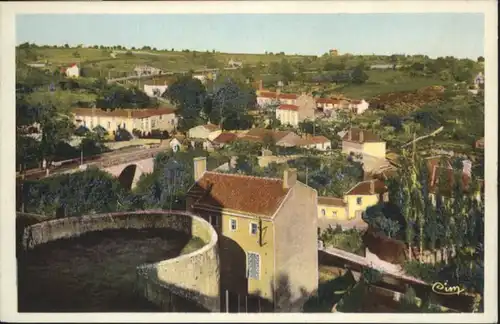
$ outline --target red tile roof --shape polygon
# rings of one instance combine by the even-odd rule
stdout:
[[[296,94],[281,93],[279,96],[280,99],[297,99],[298,95]]]
[[[343,136],[342,140],[345,141],[362,143],[371,142],[383,142],[378,136],[370,131],[358,129],[359,128],[352,128]],[[351,136],[350,140],[349,136]],[[361,139],[362,136],[362,141]]]
[[[297,99],[298,95],[296,94],[282,93],[278,94],[277,92],[265,91],[260,91],[258,97],[270,98],[283,99]]]
[[[466,191],[471,180],[471,176],[463,172],[463,170],[457,170],[453,168],[448,158],[444,157],[434,157],[427,159],[427,164],[429,175],[429,186],[431,191],[435,191],[438,188],[439,184],[438,185],[439,180],[444,173],[448,173],[446,176],[447,180],[444,187],[441,188],[444,190],[443,194],[446,194],[450,187],[455,181],[455,174],[458,172],[462,173],[461,177],[462,181],[461,187]]]
[[[226,133],[222,133],[213,140],[214,143],[221,144],[229,143],[233,141],[238,137],[236,134],[228,132],[224,132]]]
[[[175,109],[171,108],[163,108],[153,109],[155,108],[147,109],[124,109],[120,108],[112,110],[97,109],[87,108],[73,108],[72,111],[73,114],[82,116],[119,117],[128,117],[130,113],[130,118],[144,118],[169,114],[174,114]]]
[[[318,205],[335,206],[340,207],[344,207],[348,205],[344,202],[342,198],[332,197],[318,197]]]
[[[340,102],[340,100],[331,98],[317,98],[316,101],[316,103],[327,104],[339,104]]]
[[[212,124],[206,124],[201,126],[203,126],[203,127],[211,132],[215,131],[220,129],[219,126]]]
[[[265,91],[261,91],[258,96],[258,97],[271,98],[277,98],[277,93],[275,92]]]
[[[278,109],[281,110],[297,111],[299,107],[295,105],[283,104],[281,105],[280,105]]]
[[[196,199],[194,206],[202,207],[206,206],[214,208],[221,208],[254,215],[260,215],[267,218],[271,218],[276,212],[285,198],[289,190],[283,188],[283,180],[242,175],[218,173],[209,171],[204,173],[203,175],[188,192],[187,195]]]
[[[347,192],[346,195],[371,195],[380,194],[386,192],[387,188],[384,182],[380,180],[368,180],[370,181],[366,181],[360,182]]]
[[[330,143],[330,140],[324,136],[312,136],[303,139],[300,141],[300,145],[321,144],[324,143]]]
[[[290,131],[276,131],[268,129],[258,128],[252,128],[245,134],[241,137],[241,139],[249,141],[253,141],[262,142],[266,136],[267,135],[271,135],[273,139],[276,143],[277,142],[282,139],[286,136],[290,134],[296,134]]]

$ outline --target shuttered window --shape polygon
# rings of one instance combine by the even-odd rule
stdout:
[[[247,272],[248,278],[257,279],[259,279],[260,275],[260,255],[256,253],[251,252],[247,252]]]

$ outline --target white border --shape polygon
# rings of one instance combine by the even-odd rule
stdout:
[[[166,318],[179,322],[242,322],[246,321],[265,322],[373,322],[412,322],[417,319],[414,314],[235,314],[115,313],[17,314],[16,268],[14,243],[15,239],[15,192],[14,161],[15,143],[12,139],[15,131],[14,65],[15,59],[15,15],[22,13],[103,13],[116,14],[133,13],[137,14],[156,13],[202,13],[207,14],[224,13],[365,13],[428,12],[468,12],[485,13],[485,34],[486,122],[485,129],[486,161],[485,172],[488,176],[485,186],[486,218],[485,249],[485,314],[419,314],[417,322],[475,322],[492,323],[497,321],[497,253],[496,249],[497,229],[497,154],[498,83],[497,66],[498,62],[497,43],[497,8],[495,0],[460,1],[456,0],[434,1],[381,1],[251,1],[213,2],[209,1],[169,2],[84,2],[4,2],[0,4],[1,23],[0,34],[1,47],[0,84],[0,96],[2,104],[0,110],[0,170],[0,202],[2,206],[2,214],[0,218],[1,242],[0,258],[1,274],[0,316],[2,321],[35,322],[164,322]]]

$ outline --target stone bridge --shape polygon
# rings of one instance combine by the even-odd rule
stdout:
[[[119,179],[120,182],[124,187],[129,189],[134,188],[141,176],[144,174],[152,173],[154,169],[154,158],[159,153],[167,149],[164,147],[157,147],[155,148],[143,149],[139,151],[112,156],[107,158],[79,166],[79,168],[71,169],[61,173],[72,173],[92,167],[96,167],[111,174]]]
[[[154,169],[154,157],[143,159],[141,160],[133,161],[111,166],[103,169],[105,171],[118,178],[123,187],[127,188],[134,188],[142,175],[145,174],[152,173]]]

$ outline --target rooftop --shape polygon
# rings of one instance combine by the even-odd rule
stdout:
[[[380,194],[386,192],[387,188],[382,180],[368,180],[368,181],[364,181],[360,182],[357,184],[346,193],[346,195],[371,195]]]
[[[295,105],[283,104],[278,107],[279,110],[284,110],[297,111],[299,107]]]
[[[272,136],[273,140],[277,142],[286,136],[294,132],[288,131],[276,131],[268,129],[258,128],[254,128],[249,130],[246,134],[241,137],[244,140],[252,141],[256,141],[260,142],[264,140],[265,136],[268,136],[266,135]]]
[[[276,179],[233,174],[220,173],[207,171],[203,175],[188,192],[188,196],[198,198],[194,205],[202,207],[205,206],[231,210],[271,218],[279,208],[288,193],[289,189],[284,189],[282,179]]]
[[[329,139],[324,136],[320,136],[311,136],[304,138],[300,141],[300,145],[305,145],[318,144],[329,143],[330,141]]]
[[[72,111],[73,114],[81,116],[89,116],[112,117],[129,117],[129,113],[131,118],[144,118],[169,114],[174,114],[175,109],[171,108],[162,108],[154,109],[156,108],[144,109],[120,109],[108,110],[97,108],[73,108]]]
[[[222,133],[213,140],[213,142],[219,144],[223,144],[228,143],[233,141],[238,137],[236,134],[229,132],[225,132],[223,133]]]
[[[345,141],[362,143],[373,142],[383,142],[378,136],[370,131],[366,130],[362,130],[358,128],[352,128],[343,136],[342,140]]]
[[[342,198],[332,197],[328,197],[324,196],[322,197],[318,197],[318,205],[333,206],[344,207],[347,205],[343,200]]]

